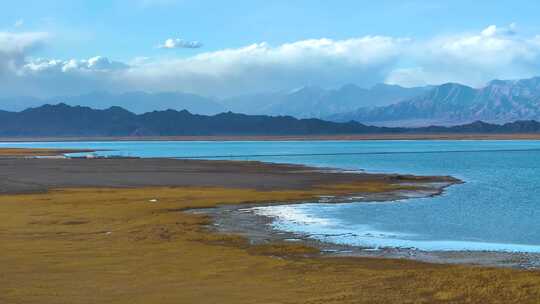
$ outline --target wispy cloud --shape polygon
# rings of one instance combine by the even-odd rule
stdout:
[[[15,21],[13,25],[16,28],[18,28],[24,25],[24,21],[23,19],[19,19]]]
[[[178,38],[170,38],[166,40],[165,41],[165,42],[159,45],[158,44],[158,48],[167,49],[176,49],[185,48],[192,49],[201,48],[203,44],[198,41],[188,41]]]
[[[9,53],[19,53],[23,55],[36,48],[43,45],[50,36],[48,32],[21,32],[17,33],[9,32],[0,32],[0,52]]]
[[[0,75],[2,74],[11,73],[16,74],[20,72],[20,68],[25,62],[30,54],[37,49],[43,46],[50,35],[45,32],[26,32],[20,33],[0,32]]]

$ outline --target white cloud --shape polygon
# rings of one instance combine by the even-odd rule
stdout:
[[[45,32],[23,32],[19,33],[7,32],[0,32],[0,82],[3,86],[0,90],[0,96],[28,95],[45,96],[68,94],[78,94],[85,91],[98,89],[109,90],[115,90],[114,84],[110,81],[117,71],[129,68],[126,64],[110,60],[99,56],[84,60],[35,59],[31,55],[46,45],[51,35]]]
[[[13,25],[15,28],[18,28],[24,25],[24,21],[23,19],[19,19],[18,20],[17,19]]]
[[[241,47],[201,53],[193,56],[178,58],[170,57],[158,58],[138,57],[126,64],[99,56],[87,59],[56,60],[52,59],[32,59],[33,51],[47,41],[48,33],[0,33],[0,80],[7,84],[0,91],[0,95],[53,95],[76,94],[96,90],[121,91],[139,90],[156,91],[183,91],[216,96],[227,96],[262,91],[285,90],[306,85],[335,86],[351,83],[368,86],[381,82],[387,82],[409,86],[457,82],[479,87],[493,78],[522,78],[540,75],[540,36],[521,36],[513,24],[506,27],[490,26],[476,32],[436,37],[420,40],[382,36],[367,36],[341,40],[323,39],[311,39],[276,45],[261,42]],[[173,39],[164,43],[162,47],[178,47],[183,43]]]
[[[128,0],[131,2],[135,1],[141,8],[158,7],[167,7],[178,4],[182,2],[182,0]]]
[[[158,45],[158,48],[168,49],[189,48],[194,49],[202,47],[202,43],[201,43],[197,41],[187,41],[182,39],[176,38],[169,38],[162,44]]]
[[[100,56],[96,56],[89,59],[84,62],[83,60],[83,65],[84,63],[86,64],[86,68],[93,70],[116,70],[128,68],[129,67],[125,64],[117,61],[112,61],[105,57]]]
[[[18,33],[4,32],[0,32],[0,52],[7,54],[18,54],[25,55],[29,52],[43,45],[43,44],[49,36],[49,34],[45,32],[26,32]]]
[[[320,39],[305,40],[271,47],[268,43],[258,43],[239,48],[204,53],[187,58],[157,61],[133,67],[126,72],[126,80],[134,85],[139,84],[169,90],[184,90],[214,95],[227,95],[266,90],[276,90],[309,84],[320,85],[337,85],[346,82],[354,82],[367,84],[384,79],[384,72],[399,57],[401,45],[407,43],[408,39],[396,39],[389,37],[368,36],[360,38],[342,40]]]
[[[164,90],[185,91],[217,96],[232,95],[260,91],[285,89],[309,84],[327,86],[353,82],[368,85],[384,80],[386,74],[400,57],[401,49],[409,40],[378,36],[368,36],[345,40],[317,39],[306,40],[274,46],[264,43],[258,43],[239,48],[208,52],[185,58],[155,60],[136,58],[128,65],[112,61],[104,57],[97,57],[84,60],[31,59],[27,57],[18,65],[19,85],[10,87],[12,92],[0,91],[4,95],[8,94],[13,95],[24,85],[30,89],[20,91],[26,94],[61,95],[75,92],[82,87],[85,91],[100,90],[118,91],[137,90],[162,91]]]
[[[0,32],[0,75],[8,73],[16,74],[20,66],[24,64],[26,57],[34,51],[43,45],[49,36],[47,33],[41,32],[28,32],[20,33]]]
[[[45,59],[40,58],[28,61],[22,68],[22,72],[65,72],[63,73],[72,72],[107,72],[124,69],[127,69],[129,66],[123,63],[109,60],[108,58],[100,56],[96,56],[88,59],[79,60],[73,59],[67,60]]]
[[[491,37],[497,35],[513,35],[517,33],[517,26],[515,23],[511,23],[508,27],[498,27],[495,25],[491,25],[485,28],[485,29],[481,31],[481,35],[487,37]]]
[[[494,25],[489,26],[478,33],[438,37],[426,41],[416,42],[409,46],[409,50],[403,57],[412,63],[410,67],[402,68],[397,68],[388,75],[387,82],[401,84],[417,85],[424,84],[436,84],[444,82],[459,82],[474,86],[481,86],[490,80],[497,78],[501,79],[524,78],[540,75],[540,36],[528,37],[522,37],[517,34],[515,23],[507,27],[500,28]]]

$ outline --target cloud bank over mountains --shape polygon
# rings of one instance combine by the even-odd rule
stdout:
[[[422,84],[440,84],[446,82],[457,82],[476,87],[484,85],[488,81],[494,79],[508,79],[527,78],[538,75],[540,64],[540,35],[529,37],[520,37],[516,31],[516,26],[513,24],[508,27],[501,28],[494,25],[489,26],[479,33],[472,33],[435,37],[427,41],[412,43],[405,55],[408,60],[412,61],[414,65],[395,69],[387,77],[387,82],[406,86]]]
[[[83,59],[64,59],[36,58],[37,51],[53,43],[53,33],[39,32],[0,32],[0,80],[4,84],[0,90],[0,96],[30,95],[44,97],[85,93],[98,90],[117,92],[138,90],[149,91],[182,91],[221,97],[264,91],[287,90],[307,85],[330,87],[353,83],[363,86],[370,86],[381,82],[411,86],[457,82],[477,87],[492,79],[526,78],[537,75],[540,67],[540,35],[530,36],[521,36],[516,26],[512,25],[505,27],[490,26],[476,32],[439,36],[421,40],[405,37],[367,36],[338,40],[324,38],[303,40],[274,46],[264,42],[242,47],[203,52],[190,56],[145,58],[121,62],[107,58],[105,53],[91,58]],[[200,43],[171,38],[162,43],[162,48],[199,48]]]

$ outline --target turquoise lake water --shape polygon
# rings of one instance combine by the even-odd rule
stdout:
[[[55,143],[0,143],[0,147],[47,147],[108,149],[97,154],[151,157],[212,157],[292,163],[372,172],[405,173],[424,175],[451,175],[461,179],[467,183],[450,187],[441,196],[381,203],[317,204],[288,205],[257,208],[256,212],[275,217],[274,226],[279,229],[305,234],[327,241],[373,247],[410,247],[425,250],[483,250],[540,252],[540,141],[403,141],[318,141],[278,142],[61,142]]]

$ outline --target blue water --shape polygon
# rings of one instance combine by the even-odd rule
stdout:
[[[256,212],[275,217],[274,226],[279,229],[308,234],[313,237],[333,242],[375,247],[410,247],[426,250],[490,250],[540,252],[540,141],[413,141],[355,141],[241,142],[81,142],[59,143],[0,143],[0,146],[33,147],[88,148],[105,149],[97,154],[151,157],[213,157],[282,162],[367,171],[435,175],[451,175],[464,180],[466,184],[451,186],[442,196],[383,203],[319,204],[308,204],[257,208]]]

